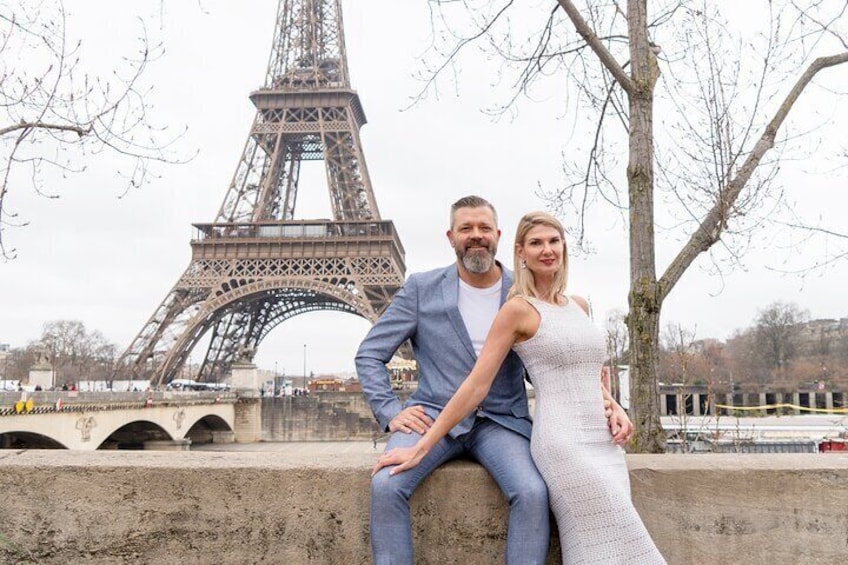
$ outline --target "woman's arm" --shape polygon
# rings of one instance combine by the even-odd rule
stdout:
[[[441,439],[479,405],[486,396],[500,367],[513,344],[520,339],[535,333],[534,323],[538,327],[538,313],[523,299],[514,298],[507,302],[497,314],[478,359],[470,374],[456,392],[430,428],[413,447],[392,449],[381,456],[372,471],[372,476],[383,467],[397,465],[390,473],[395,474],[416,466],[432,448]]]

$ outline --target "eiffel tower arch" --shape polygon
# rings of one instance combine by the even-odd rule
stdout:
[[[372,189],[358,130],[367,122],[358,95],[350,86],[340,0],[280,0],[268,69],[263,87],[249,95],[257,110],[246,144],[214,222],[196,225],[191,243],[192,256],[188,267],[118,361],[118,369],[160,385],[173,379],[205,334],[212,333],[199,373],[200,380],[219,380],[237,358],[251,357],[271,330],[293,316],[317,310],[348,312],[375,322],[404,280],[404,251],[392,221],[381,219]],[[333,220],[298,220],[295,216],[301,165],[305,161],[324,161]]]

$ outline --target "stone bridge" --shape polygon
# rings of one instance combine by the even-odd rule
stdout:
[[[118,449],[187,449],[191,443],[255,441],[259,438],[259,399],[240,399],[233,393],[198,392],[94,393],[38,392],[25,397],[18,393],[0,393],[0,448],[65,448],[75,450]]]

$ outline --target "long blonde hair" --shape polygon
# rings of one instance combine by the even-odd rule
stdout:
[[[514,281],[507,297],[520,296],[526,296],[533,297],[548,301],[555,301],[557,295],[564,294],[567,285],[568,267],[568,255],[563,226],[554,216],[545,212],[538,211],[525,214],[521,219],[516,230],[514,250]],[[540,296],[535,284],[535,280],[531,271],[522,266],[518,252],[518,248],[523,246],[528,232],[533,228],[540,225],[551,227],[558,231],[563,243],[563,255],[562,266],[555,277],[548,296]]]

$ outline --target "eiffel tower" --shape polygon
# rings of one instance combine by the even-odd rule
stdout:
[[[264,86],[249,97],[258,110],[236,170],[214,222],[196,225],[191,243],[192,257],[188,267],[119,360],[118,369],[157,385],[172,380],[202,337],[211,330],[209,345],[197,379],[211,382],[224,376],[234,360],[251,359],[261,342],[278,324],[296,315],[317,310],[334,310],[358,315],[374,322],[405,279],[404,250],[392,222],[381,219],[370,181],[358,132],[366,120],[358,95],[351,89],[343,32],[341,0],[279,0],[273,43]],[[302,161],[324,160],[333,220],[295,220],[295,212]]]

